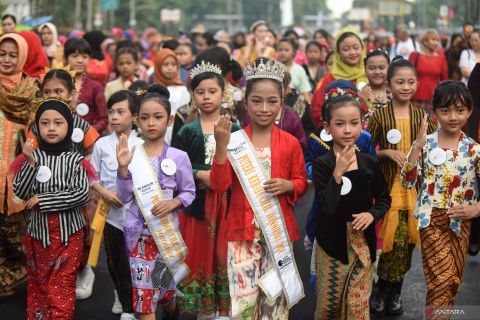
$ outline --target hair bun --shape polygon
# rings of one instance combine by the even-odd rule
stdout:
[[[149,93],[157,94],[164,98],[168,100],[170,98],[170,94],[169,90],[165,87],[161,85],[157,84],[154,84],[150,86],[147,91],[147,95]]]

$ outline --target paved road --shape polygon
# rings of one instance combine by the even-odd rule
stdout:
[[[96,270],[96,278],[93,295],[90,299],[77,302],[75,320],[115,320],[120,318],[110,313],[113,302],[113,286],[108,274],[104,256],[101,256],[99,265]],[[419,250],[415,249],[412,270],[408,273],[402,294],[404,302],[405,313],[401,317],[393,318],[384,317],[384,319],[414,320],[423,319],[423,304],[425,299],[426,289]],[[476,257],[468,257],[465,275],[461,291],[457,299],[457,307],[477,305],[477,316],[468,319],[480,319],[480,255]],[[298,241],[294,246],[296,259],[304,283],[306,297],[291,310],[290,319],[312,319],[315,306],[314,296],[310,293],[308,280],[309,256],[304,250],[302,241]],[[17,320],[25,319],[26,299],[26,287],[24,283],[17,290],[16,294],[12,297],[0,298],[0,320]],[[311,203],[311,192],[296,208],[299,225],[303,229],[305,219],[307,203]],[[465,317],[451,318],[454,319],[467,319]],[[160,310],[157,318],[160,319]]]

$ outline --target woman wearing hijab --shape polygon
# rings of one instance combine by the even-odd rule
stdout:
[[[311,107],[316,127],[318,128],[322,126],[322,115],[321,111],[324,100],[325,89],[331,81],[342,79],[351,81],[358,87],[362,82],[366,85],[368,80],[365,74],[364,62],[365,48],[363,42],[357,33],[351,29],[345,27],[337,36],[335,51],[335,57],[332,72],[325,75],[321,85],[314,93]]]
[[[26,262],[24,250],[22,244],[22,237],[26,228],[26,218],[24,214],[24,202],[13,194],[13,177],[7,172],[14,159],[23,140],[23,131],[28,121],[30,113],[33,107],[33,100],[38,90],[34,79],[22,73],[28,54],[28,45],[23,37],[14,33],[9,33],[0,37],[0,256],[0,296],[12,295],[16,286],[26,278]],[[6,58],[12,56],[17,58]]]
[[[20,31],[19,33],[26,41],[28,45],[28,54],[23,70],[24,73],[33,78],[39,79],[41,75],[45,73],[47,68],[51,67],[50,66],[47,55],[45,53],[40,39],[36,33],[32,31]]]
[[[156,53],[154,61],[154,66],[153,83],[167,87],[170,93],[169,101],[171,105],[171,114],[175,116],[175,122],[173,128],[169,125],[165,137],[166,141],[170,144],[173,137],[176,137],[176,134],[187,118],[189,113],[189,106],[191,99],[190,93],[179,77],[179,65],[175,52],[169,49],[161,49]]]
[[[54,64],[57,65],[63,62],[63,47],[60,43],[56,26],[51,23],[45,23],[40,26],[38,30],[40,31],[42,41],[44,50],[48,58],[50,65]]]

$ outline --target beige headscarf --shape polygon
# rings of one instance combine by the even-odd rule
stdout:
[[[7,75],[0,73],[0,84],[5,90],[10,91],[14,89],[18,84],[21,80],[23,68],[25,64],[27,58],[28,52],[28,45],[25,39],[21,35],[14,33],[8,33],[0,36],[0,45],[5,39],[10,39],[14,41],[17,45],[18,49],[18,60],[17,65],[12,75]]]

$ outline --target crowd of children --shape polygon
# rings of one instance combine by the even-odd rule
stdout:
[[[214,47],[209,34],[201,34],[198,49],[187,43],[165,42],[164,47],[144,54],[131,40],[106,42],[102,33],[94,32],[67,40],[59,57],[55,25],[41,26],[45,52],[54,65],[40,76],[26,72],[30,44],[17,32],[0,36],[0,217],[1,255],[0,296],[12,295],[16,286],[26,279],[28,291],[27,314],[29,319],[74,319],[75,300],[90,297],[102,236],[108,268],[114,287],[112,312],[124,319],[154,319],[159,304],[163,311],[162,319],[179,319],[181,314],[195,315],[198,319],[288,319],[289,309],[305,296],[292,244],[300,238],[300,229],[306,229],[305,245],[311,252],[311,284],[316,296],[316,309],[310,312],[315,319],[370,319],[370,314],[399,316],[403,313],[402,288],[416,246],[420,247],[427,289],[426,308],[452,308],[462,282],[475,217],[480,216],[477,198],[480,149],[477,136],[464,131],[475,106],[465,83],[447,79],[446,60],[437,54],[438,34],[429,30],[422,39],[423,50],[407,59],[375,49],[368,52],[358,33],[348,28],[339,33],[332,53],[324,39],[309,41],[302,52],[295,32],[285,32],[276,50],[268,45],[269,25],[260,20],[251,27],[252,39],[237,52],[238,62],[229,54],[232,48]],[[292,210],[308,189],[310,179],[315,191],[306,226],[298,226]]]

